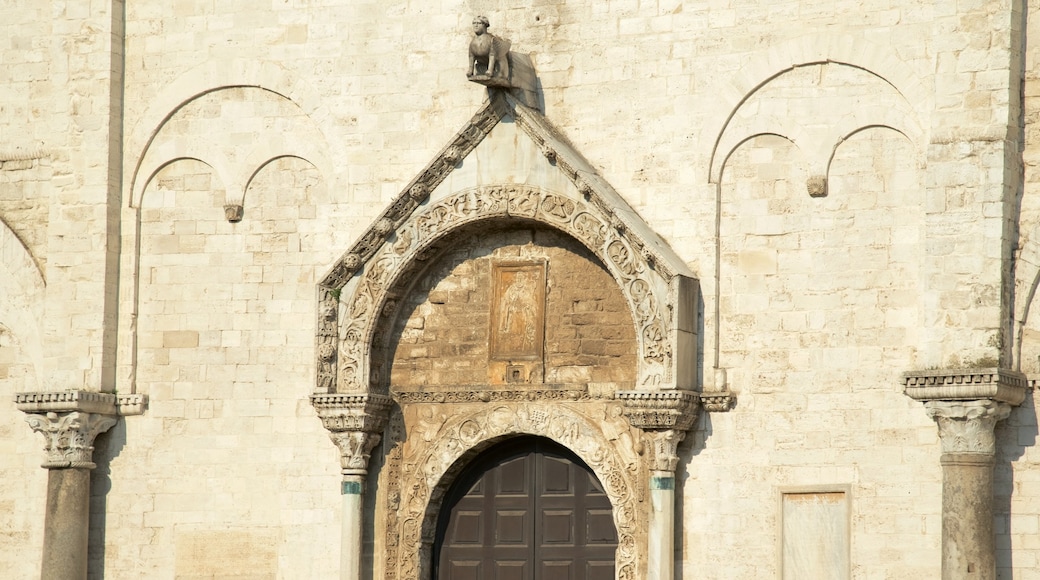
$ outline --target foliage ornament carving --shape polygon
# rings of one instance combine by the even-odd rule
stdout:
[[[977,454],[992,457],[995,451],[995,441],[994,428],[996,423],[1009,415],[1011,408],[1010,404],[989,400],[975,400],[973,401],[930,401],[925,404],[926,412],[935,420],[938,425],[943,454]]]
[[[311,399],[320,419],[340,451],[342,472],[344,476],[367,474],[370,453],[378,443],[387,420],[392,402],[388,396],[367,393],[346,395],[328,394],[313,395]]]
[[[97,435],[108,430],[116,423],[116,416],[75,411],[53,412],[42,414],[29,414],[26,419],[31,428],[44,436],[46,460],[41,466],[48,469],[61,468],[80,468],[93,469],[97,465],[92,461],[93,443]]]
[[[26,420],[32,429],[44,435],[46,460],[41,466],[47,468],[80,468],[93,469],[97,465],[92,461],[93,445],[95,438],[115,425],[118,415],[141,414],[148,399],[142,395],[119,395],[91,391],[72,390],[66,391],[32,392],[20,393],[15,396],[16,407],[27,414]]]
[[[531,434],[549,438],[572,449],[597,475],[612,503],[619,541],[616,557],[618,579],[635,579],[643,558],[639,549],[638,496],[632,491],[639,487],[624,455],[633,453],[629,440],[619,437],[610,438],[607,433],[621,429],[609,419],[593,419],[576,408],[560,403],[503,403],[499,404],[445,408],[423,404],[415,405],[423,419],[414,423],[405,438],[404,423],[400,418],[392,419],[388,434],[390,450],[386,467],[389,485],[385,493],[389,512],[386,522],[384,577],[390,579],[429,578],[430,553],[434,538],[438,503],[457,472],[464,456],[515,434]]]
[[[650,461],[650,468],[654,471],[674,473],[678,463],[677,448],[698,417],[700,398],[697,393],[686,391],[622,391],[617,393],[616,397],[623,402],[622,413],[632,426],[643,430],[650,440],[653,454]]]

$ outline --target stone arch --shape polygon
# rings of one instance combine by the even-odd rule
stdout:
[[[484,449],[512,437],[527,435],[545,437],[572,451],[596,474],[612,504],[614,521],[618,534],[616,573],[619,580],[637,579],[645,564],[645,556],[637,547],[646,543],[641,533],[638,490],[645,487],[645,474],[627,467],[635,461],[631,441],[616,435],[627,428],[619,413],[608,410],[604,419],[594,419],[575,407],[590,404],[586,401],[571,401],[573,406],[557,401],[483,404],[466,412],[447,412],[437,421],[412,426],[408,437],[428,441],[410,460],[395,460],[392,453],[387,467],[390,471],[386,493],[390,506],[398,506],[397,514],[385,527],[386,564],[384,577],[398,579],[429,578],[431,554],[441,499],[467,462]]]
[[[144,194],[150,184],[163,170],[179,161],[196,161],[208,167],[221,182],[226,191],[234,188],[234,178],[226,158],[216,153],[208,155],[190,155],[177,143],[171,143],[165,160],[154,167],[149,169],[147,178],[142,181],[140,193],[135,202],[135,206],[140,207],[143,201]]]
[[[24,350],[28,353],[36,381],[42,381],[43,357],[42,337],[40,333],[43,301],[46,284],[43,273],[39,266],[28,249],[17,236],[4,222],[0,219],[0,326],[5,327],[20,341]]]
[[[824,60],[793,64],[779,68],[751,87],[737,101],[723,122],[717,126],[718,134],[704,134],[713,143],[709,166],[709,182],[718,183],[725,164],[735,149],[749,137],[764,134],[780,134],[795,143],[808,159],[810,166],[810,175],[826,179],[829,161],[840,142],[856,131],[873,126],[887,126],[905,135],[912,143],[921,141],[925,132],[909,100],[892,81],[866,67],[841,61]],[[877,79],[882,87],[889,87],[888,95],[882,89],[873,97],[874,101],[863,105],[850,101],[850,109],[837,115],[829,122],[809,126],[790,114],[787,101],[794,97],[785,98],[776,105],[770,106],[772,101],[764,91],[778,79],[798,68],[812,65],[834,65],[865,73],[864,79]],[[741,116],[740,113],[748,103],[754,103],[754,114]]]
[[[1022,370],[1022,352],[1026,329],[1034,300],[1040,283],[1040,245],[1037,241],[1037,236],[1040,236],[1040,226],[1033,229],[1033,235],[1026,240],[1015,262],[1015,284],[1014,289],[1015,303],[1013,309],[1013,334],[1012,339],[1014,343],[1011,350],[1014,360],[1007,364],[1016,370]]]
[[[320,135],[311,139],[321,128],[298,104],[281,94],[265,87],[233,86],[208,90],[178,105],[176,110],[170,113],[150,137],[147,145],[138,159],[131,191],[131,206],[139,207],[148,184],[160,170],[174,160],[182,158],[197,159],[212,166],[224,182],[226,189],[225,205],[241,205],[249,182],[262,165],[275,158],[288,156],[299,157],[316,167],[325,176],[333,175],[334,169],[327,151],[327,141]],[[167,123],[177,119],[190,123],[200,121],[189,117],[184,119],[177,116],[178,112],[190,109],[193,102],[233,89],[255,89],[261,91],[259,95],[271,96],[277,103],[287,103],[289,108],[284,110],[286,123],[295,128],[277,133],[278,139],[271,138],[276,130],[255,128],[260,133],[244,154],[239,155],[236,147],[229,146],[222,139],[204,139],[196,132],[178,135],[163,130]],[[288,115],[291,110],[299,111],[299,115]],[[219,128],[221,119],[212,120]]]
[[[332,113],[312,85],[294,71],[278,63],[251,59],[229,58],[211,60],[182,74],[155,97],[130,132],[124,152],[124,165],[130,172],[126,182],[130,184],[131,208],[138,205],[147,180],[142,180],[146,155],[165,124],[187,104],[210,93],[230,88],[257,88],[271,92],[295,104],[303,113],[314,121],[326,146],[332,148],[333,154],[316,157],[310,160],[330,178],[336,174],[331,162],[322,162],[332,158],[346,159],[346,154],[340,140],[332,138],[328,132],[335,124],[331,122]]]
[[[579,198],[522,185],[481,186],[455,193],[416,211],[396,226],[389,218],[382,218],[335,266],[319,287],[318,356],[318,393],[367,391],[381,382],[373,373],[372,357],[373,343],[384,316],[396,310],[400,299],[395,293],[397,282],[417,263],[422,263],[439,251],[440,244],[457,230],[487,220],[529,220],[560,231],[576,239],[597,256],[620,287],[635,321],[638,369],[636,382],[638,388],[657,388],[677,382],[673,346],[678,318],[691,315],[691,287],[684,287],[681,275],[665,276],[642,240],[595,204]]]

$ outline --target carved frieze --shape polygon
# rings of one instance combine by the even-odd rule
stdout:
[[[692,427],[698,415],[700,398],[698,394],[690,391],[621,391],[616,394],[617,399],[623,402],[623,414],[633,426],[645,430],[673,430],[686,431]]]
[[[381,432],[386,423],[392,402],[388,396],[368,393],[362,394],[320,394],[312,395],[311,400],[323,424],[330,432],[351,431],[361,431],[371,433],[377,433]]]
[[[938,425],[943,454],[977,454],[991,456],[995,453],[995,441],[994,428],[997,422],[1007,417],[1012,409],[1010,404],[987,399],[964,401],[949,401],[941,400],[925,402],[926,413],[935,420]]]

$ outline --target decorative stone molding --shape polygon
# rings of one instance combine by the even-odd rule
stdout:
[[[118,414],[122,416],[143,415],[148,402],[148,396],[144,394],[116,394],[116,401]]]
[[[919,401],[944,400],[965,400],[988,399],[1016,406],[1022,403],[1030,386],[1028,379],[1021,372],[1000,368],[981,368],[977,369],[945,369],[908,372],[904,374],[904,391],[907,396]]]
[[[340,450],[342,473],[344,477],[366,475],[371,452],[379,442],[393,402],[388,396],[373,394],[318,394],[311,397],[312,403],[325,428],[330,431],[330,437]]]
[[[331,432],[350,431],[362,431],[372,433],[377,433],[381,432],[386,423],[389,411],[393,401],[388,396],[375,394],[356,394],[320,394],[312,395],[311,400],[324,427]]]
[[[80,468],[93,469],[97,465],[92,461],[93,445],[96,436],[112,427],[116,422],[116,417],[109,415],[77,411],[59,412],[52,411],[45,414],[29,414],[26,419],[32,429],[45,437],[45,450],[47,459],[41,466],[48,469],[65,468]]]
[[[402,404],[423,403],[465,403],[498,402],[549,401],[570,401],[609,400],[614,398],[612,394],[582,389],[523,389],[505,390],[486,388],[479,389],[422,391],[394,391],[392,396]]]
[[[688,391],[640,391],[621,391],[616,394],[616,398],[624,403],[622,412],[632,426],[645,430],[674,430],[687,431],[693,426],[698,414],[700,397],[697,393]]]
[[[26,413],[67,412],[74,411],[112,415],[117,415],[117,399],[115,394],[91,391],[73,390],[63,391],[29,392],[19,393],[15,395],[15,402],[18,409]]]
[[[1006,403],[986,399],[966,401],[929,401],[925,403],[926,413],[935,420],[938,425],[943,454],[975,454],[991,456],[995,453],[995,441],[994,428],[996,423],[1009,415],[1012,406]]]
[[[727,412],[732,408],[737,398],[730,392],[725,392],[704,392],[700,393],[700,402],[703,409],[708,412]]]

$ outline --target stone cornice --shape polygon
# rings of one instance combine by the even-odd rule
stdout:
[[[978,368],[974,369],[943,369],[908,372],[903,375],[904,383],[904,394],[919,401],[954,400],[974,400],[987,399],[1016,406],[1022,403],[1030,386],[1028,379],[1020,372],[999,368]]]
[[[635,390],[616,392],[616,398],[623,403],[623,414],[632,426],[645,430],[676,430],[685,431],[691,428],[698,415],[700,400],[698,393],[687,391],[645,391]]]
[[[118,409],[116,394],[77,390],[68,391],[36,392],[25,392],[16,394],[15,402],[18,409],[27,413],[67,412],[75,411],[108,415],[118,415]]]
[[[117,394],[78,390],[67,391],[51,391],[25,392],[16,394],[14,400],[18,409],[26,413],[69,412],[74,411],[107,415],[129,416],[143,414],[148,402],[147,394]]]

